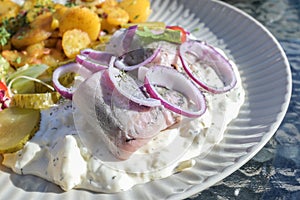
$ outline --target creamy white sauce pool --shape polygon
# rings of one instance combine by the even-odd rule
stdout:
[[[60,186],[64,190],[69,190],[73,188],[81,188],[94,191],[112,193],[127,190],[137,184],[145,183],[153,180],[167,177],[186,168],[192,167],[194,163],[193,158],[197,156],[205,156],[213,146],[221,141],[227,126],[238,114],[240,108],[244,101],[244,91],[241,85],[240,77],[236,67],[233,65],[237,78],[237,85],[230,91],[224,94],[212,95],[214,94],[205,93],[208,106],[206,113],[198,119],[188,122],[181,123],[172,129],[163,132],[138,151],[129,159],[125,161],[112,162],[109,160],[101,160],[92,155],[82,143],[75,128],[74,123],[72,103],[68,101],[63,102],[57,107],[42,111],[41,124],[40,129],[31,140],[27,142],[23,149],[18,152],[4,155],[3,164],[19,174],[33,174],[55,183]],[[109,153],[105,152],[104,158],[110,157]],[[96,143],[92,145],[100,145],[102,144]],[[83,123],[83,127],[87,125]]]

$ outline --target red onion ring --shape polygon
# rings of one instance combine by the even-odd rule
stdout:
[[[229,61],[214,48],[206,44],[206,43],[194,40],[189,40],[180,45],[179,50],[179,56],[182,63],[183,67],[186,72],[191,78],[196,83],[206,90],[213,93],[223,93],[230,90],[235,86],[237,81],[232,67]],[[217,75],[224,85],[223,87],[214,87],[207,84],[203,82],[200,78],[195,75],[187,62],[185,54],[190,53],[195,56],[201,61],[204,62],[215,71]]]
[[[108,63],[107,65],[99,63],[95,60],[94,59],[90,59],[87,57],[83,55],[77,55],[76,58],[76,62],[82,65],[92,72],[94,73],[108,68]]]
[[[95,60],[99,62],[100,63],[108,65],[111,59],[111,58],[113,55],[112,53],[104,52],[105,51],[100,51],[92,49],[83,49],[85,50],[81,50],[80,54],[86,56],[87,58]]]
[[[132,42],[137,29],[138,29],[138,26],[136,25],[132,26],[131,26],[127,29],[125,34],[122,40],[122,47],[124,52],[127,52],[130,47]]]
[[[92,72],[87,69],[81,65],[77,63],[68,63],[70,64],[63,65],[58,68],[53,72],[53,76],[52,79],[54,88],[64,97],[68,99],[72,99],[73,93],[75,92],[76,88],[74,87],[67,88],[60,83],[59,80],[60,77],[65,74],[68,73],[72,72],[77,73],[84,79],[86,79],[91,76]]]
[[[133,78],[129,75],[123,71],[120,70],[114,67],[113,66],[114,61],[115,57],[113,57],[109,67],[108,72],[110,79],[113,83],[115,87],[118,91],[120,93],[127,98],[132,101],[140,105],[146,106],[150,107],[159,106],[161,105],[161,101],[145,96],[141,89]]]
[[[153,61],[159,53],[160,52],[160,48],[155,49],[152,55],[146,58],[144,58],[147,50],[150,50],[147,48],[141,48],[139,49],[138,49],[131,51],[128,52],[123,55],[116,60],[115,65],[118,68],[125,71],[129,71],[134,70],[149,63]],[[125,62],[127,57],[132,58],[133,56],[133,54],[143,56],[143,61],[139,63],[131,65],[126,64],[126,62]],[[138,53],[142,53],[141,55]]]
[[[206,109],[206,103],[205,98],[201,91],[185,76],[176,70],[170,67],[156,65],[150,68],[146,74],[144,81],[144,85],[147,91],[153,99],[154,98],[160,100],[163,105],[168,109],[176,113],[192,118],[196,118],[200,116],[205,113]],[[171,103],[159,94],[155,87],[156,86],[160,86],[172,90],[179,92],[188,98],[189,102],[193,103],[195,107],[195,111],[191,110],[184,109],[176,105]]]

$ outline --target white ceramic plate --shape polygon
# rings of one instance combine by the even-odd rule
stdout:
[[[55,185],[36,177],[16,175],[6,168],[1,167],[0,174],[0,189],[1,199],[39,199],[46,198],[50,200],[67,199],[153,199],[184,199],[211,186],[232,173],[239,168],[255,155],[267,142],[278,128],[287,110],[291,94],[291,73],[287,59],[282,49],[276,40],[262,25],[246,14],[235,8],[219,1],[203,0],[176,1],[172,0],[152,0],[153,10],[151,21],[163,21],[171,25],[181,25],[192,32],[198,38],[223,49],[238,66],[246,93],[245,103],[242,107],[239,116],[230,125],[224,139],[204,159],[196,158],[196,165],[190,169],[172,176],[168,178],[137,186],[126,192],[114,194],[100,194],[79,190],[73,190],[69,192],[63,192]]]

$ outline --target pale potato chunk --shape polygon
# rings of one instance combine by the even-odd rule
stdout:
[[[72,7],[65,11],[59,22],[59,29],[61,34],[64,34],[66,31],[74,29],[79,29],[89,34],[90,39],[94,41],[98,38],[100,32],[101,24],[100,20],[97,14],[89,9],[84,7]]]
[[[20,6],[17,4],[9,0],[5,0],[3,1],[4,0],[0,1],[0,25],[3,20],[8,19],[12,17],[16,17],[20,9]]]
[[[150,0],[122,0],[119,5],[121,8],[128,12],[130,22],[133,23],[145,22],[148,18],[151,13],[150,4]]]
[[[89,35],[85,32],[81,30],[77,29],[67,30],[63,35],[62,41],[62,45],[64,52],[68,58],[75,58],[76,55],[79,54],[80,50],[81,50],[88,47],[91,42]]]
[[[109,24],[114,25],[122,25],[128,23],[129,19],[129,16],[127,12],[121,8],[119,7],[106,7],[104,8],[103,9],[106,14],[107,14],[107,18],[106,19]]]
[[[12,38],[11,41],[13,46],[17,49],[21,49],[27,46],[35,44],[43,41],[47,39],[51,36],[52,32],[51,25],[52,21],[52,17],[51,13],[46,13],[39,16],[27,27],[23,27],[20,29],[18,31]]]

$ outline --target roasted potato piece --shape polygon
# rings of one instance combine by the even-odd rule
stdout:
[[[24,2],[23,9],[21,10],[26,10],[27,13],[26,16],[27,21],[31,23],[31,22],[35,20],[36,17],[44,13],[51,12],[51,8],[54,7],[54,4],[52,0],[27,0]]]
[[[50,32],[53,31],[52,26],[51,27],[52,23],[53,17],[51,12],[47,12],[47,13],[42,14],[36,17],[34,21],[30,24],[30,27],[35,28],[42,29]]]
[[[31,10],[38,7],[41,8],[46,8],[50,6],[53,6],[54,4],[55,3],[51,0],[25,0],[23,5],[22,8],[22,9],[27,11],[30,10]]]
[[[16,17],[19,12],[20,8],[21,7],[17,4],[9,0],[3,0],[5,1],[0,1],[0,24],[1,24],[3,20],[8,19],[14,17]]]
[[[51,37],[46,40],[44,42],[46,48],[55,48],[59,40],[60,39],[53,37]]]
[[[4,50],[3,52],[2,50],[2,55],[10,64],[12,66],[15,68],[18,68],[24,66],[26,64],[31,64],[35,63],[35,59],[33,57],[29,57],[27,53],[28,52],[23,51],[9,50]]]
[[[63,17],[63,16],[65,13],[69,8],[63,5],[59,4],[58,4],[56,5],[55,6],[55,12],[53,14],[53,18],[57,19],[59,22]]]
[[[62,45],[64,52],[68,58],[74,58],[80,51],[81,50],[88,47],[91,42],[89,35],[85,32],[79,29],[74,29],[66,31],[63,35],[62,42]]]
[[[56,49],[52,48],[54,49],[50,49],[50,53],[43,56],[42,59],[42,63],[46,64],[47,65],[52,69],[57,67],[60,63],[60,62],[64,61],[66,57],[65,56],[64,52],[60,50]]]
[[[11,41],[13,46],[17,49],[21,49],[27,46],[44,41],[45,40],[51,36],[52,31],[51,27],[52,17],[51,13],[46,13],[37,17],[29,26],[21,28],[12,38]]]
[[[129,18],[130,22],[135,23],[141,22],[145,22],[148,18],[151,12],[150,7],[150,1],[148,0],[122,0],[119,5],[122,8],[129,14]]]
[[[129,19],[129,16],[127,12],[123,9],[119,7],[103,7],[104,14],[105,12],[107,16],[106,19],[108,24],[116,26],[121,25],[128,23]]]
[[[100,20],[97,14],[87,8],[81,7],[72,7],[65,11],[64,15],[62,17],[59,22],[59,29],[61,34],[64,34],[66,31],[74,29],[79,29],[87,33],[92,41],[96,40],[98,37],[100,31],[101,25]]]
[[[119,27],[123,25],[128,23],[129,19],[129,16],[127,12],[123,9],[118,6],[118,2],[115,0],[107,0],[103,2],[100,7],[97,11],[98,14],[102,16],[101,25],[101,29],[106,32],[111,33],[115,32]]]
[[[13,46],[17,49],[21,49],[25,47],[33,44],[38,43],[44,40],[45,40],[51,36],[51,32],[46,31],[42,29],[36,29],[38,28],[33,29],[29,27],[26,27],[21,29],[12,37],[11,41]]]
[[[28,56],[36,58],[40,58],[41,57],[45,54],[49,54],[49,49],[44,47],[44,42],[39,42],[41,43],[38,43],[31,45],[26,48],[26,53],[27,51]]]
[[[41,57],[50,53],[50,49],[44,47],[44,45],[42,41],[41,43],[37,43],[32,45],[27,46],[25,50],[23,51],[10,50],[6,50],[2,51],[2,55],[10,64],[16,68],[24,66],[26,64],[34,64],[41,63]]]
[[[113,7],[118,6],[118,2],[115,0],[104,0],[106,1],[102,2],[101,6],[102,8],[107,7]]]
[[[101,29],[106,32],[108,33],[112,33],[116,31],[118,27],[115,25],[109,24],[107,20],[108,19],[102,19],[101,22]]]

